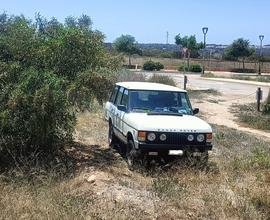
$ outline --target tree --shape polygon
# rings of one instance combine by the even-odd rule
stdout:
[[[250,56],[254,54],[255,50],[255,49],[250,47],[250,43],[249,40],[246,40],[242,38],[238,38],[240,39],[235,40],[232,44],[225,49],[225,57],[230,57],[232,60],[232,58],[239,59],[239,58],[242,59],[243,67],[244,70],[245,68],[245,59]]]
[[[181,45],[188,55],[188,67],[189,69],[189,65],[190,55],[191,53],[195,53],[199,50],[203,48],[203,43],[197,43],[195,35],[187,36],[181,38],[180,34],[179,34],[175,36],[175,42],[177,45]]]
[[[123,35],[119,37],[114,41],[114,45],[113,45],[116,51],[118,52],[127,54],[129,58],[129,66],[131,66],[131,57],[133,54],[137,54],[141,55],[141,51],[138,46],[137,42],[136,42],[134,37],[130,35]]]

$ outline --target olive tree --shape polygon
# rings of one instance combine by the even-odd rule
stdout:
[[[255,50],[255,49],[250,47],[250,43],[249,40],[246,40],[242,38],[238,38],[240,39],[235,40],[232,44],[225,49],[225,57],[228,57],[237,59],[241,59],[243,64],[243,69],[245,69],[245,60],[248,56],[249,57],[254,54]]]
[[[175,36],[175,43],[178,45],[180,45],[185,49],[188,56],[188,69],[189,67],[190,59],[190,55],[192,52],[196,52],[201,49],[203,48],[203,43],[198,43],[196,39],[195,35],[188,36],[182,37],[181,38],[180,34],[179,34]]]
[[[131,66],[131,56],[134,54],[141,54],[141,50],[140,50],[136,41],[134,37],[130,35],[123,35],[119,37],[114,41],[113,46],[117,52],[123,53],[127,55],[128,55],[129,61],[129,66]]]

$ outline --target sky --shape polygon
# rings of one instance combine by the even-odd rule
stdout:
[[[195,34],[198,41],[203,41],[202,27],[206,26],[210,29],[207,34],[207,43],[224,44],[229,44],[234,40],[241,37],[250,40],[251,44],[259,45],[259,40],[258,36],[262,34],[265,36],[263,44],[270,44],[270,0],[165,0],[74,0],[0,0],[0,12],[5,12],[16,15],[22,14],[31,19],[35,17],[35,13],[39,12],[43,16],[47,18],[55,17],[62,23],[67,16],[73,16],[77,17],[83,14],[89,15],[93,22],[93,28],[99,30],[105,34],[106,37],[105,42],[112,42],[118,37],[123,34],[129,34],[134,36],[139,43],[166,43],[166,33],[168,30],[169,36],[169,43],[174,43],[174,38],[178,33],[182,36]]]

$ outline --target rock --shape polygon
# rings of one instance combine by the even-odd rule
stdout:
[[[92,183],[94,183],[96,180],[96,176],[94,175],[92,175],[87,178],[87,182]]]

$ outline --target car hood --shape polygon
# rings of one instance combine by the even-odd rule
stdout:
[[[212,129],[210,125],[201,119],[195,116],[189,115],[178,116],[172,115],[149,115],[146,113],[129,113],[124,116],[125,118],[126,123],[138,130],[152,131],[175,132],[192,132],[197,133],[204,132],[209,133],[207,132],[212,132]]]

